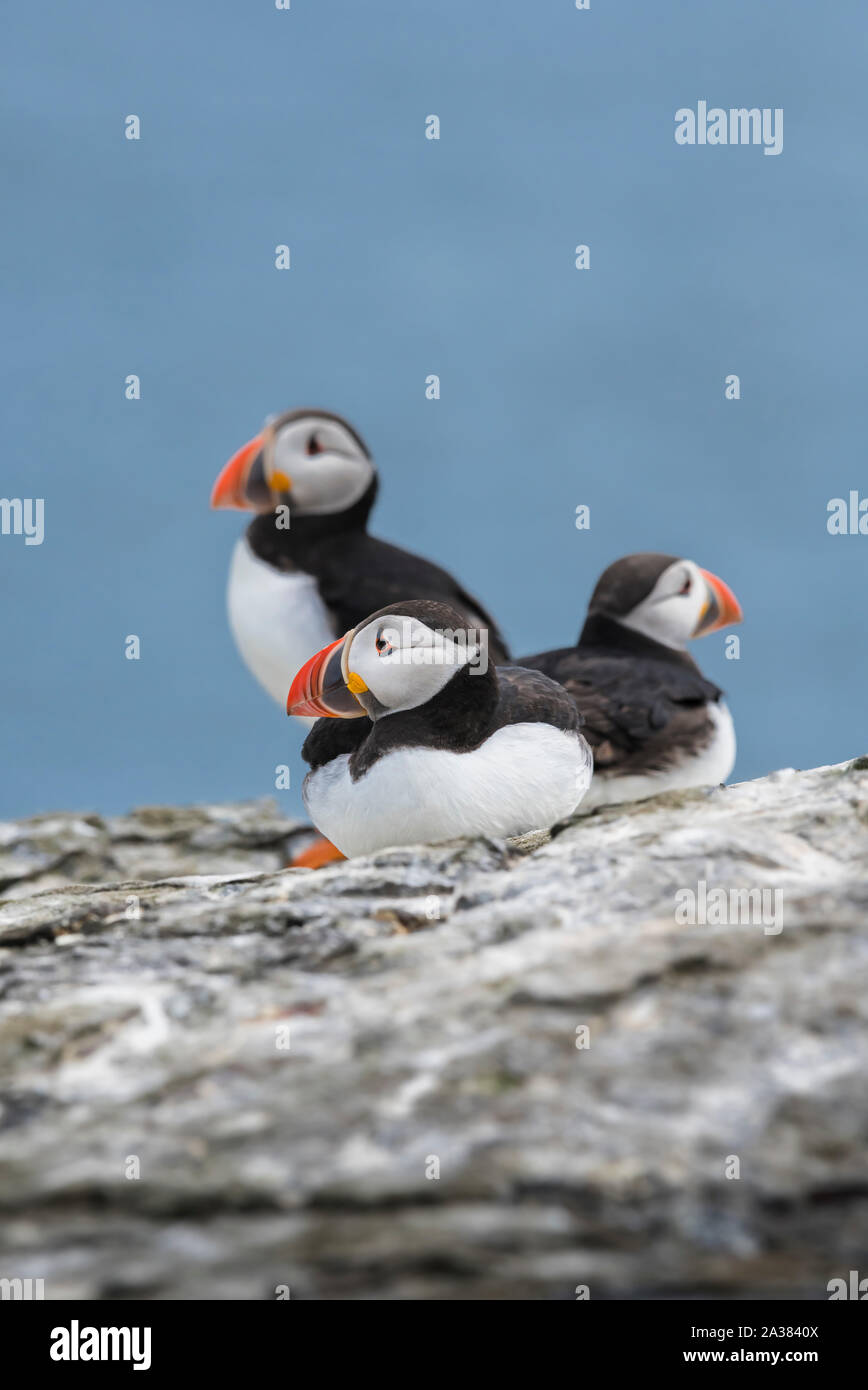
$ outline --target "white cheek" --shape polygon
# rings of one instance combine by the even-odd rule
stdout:
[[[372,659],[366,648],[360,648],[358,641],[354,641],[346,657],[345,669],[361,677],[370,690],[376,682],[376,656],[374,653]]]
[[[369,672],[356,668],[366,683],[372,695],[391,713],[423,706],[438,694],[454,675],[458,668],[455,663],[438,663],[416,660],[410,653],[396,652],[392,656],[364,662]]]
[[[322,454],[309,458],[299,458],[288,463],[285,470],[292,479],[291,501],[300,514],[323,514],[346,510],[361,498],[369,485],[373,470],[366,460]]]
[[[404,663],[399,652],[383,655],[376,650],[374,643],[366,638],[363,643],[354,642],[349,655],[349,669],[361,677],[370,692],[382,706],[390,710],[407,699],[413,683],[413,667]]]
[[[397,650],[385,656],[375,655],[365,660],[371,677],[365,680],[372,694],[390,711],[411,706],[418,702],[421,668],[413,663],[411,653]]]
[[[703,599],[694,586],[689,595],[673,599],[669,605],[671,612],[667,615],[672,639],[682,644],[686,644],[690,639],[698,621]]]
[[[390,705],[390,682],[389,673],[382,658],[375,653],[366,652],[357,655],[351,652],[350,669],[362,678],[371,694],[382,704]]]
[[[399,654],[395,653],[389,656],[378,659],[376,668],[372,673],[373,679],[382,694],[378,697],[387,708],[392,709],[411,698],[414,685],[414,667],[406,663]]]
[[[666,600],[654,602],[646,600],[631,614],[621,619],[623,625],[676,649],[684,648],[697,623],[702,599],[691,596],[672,596]]]

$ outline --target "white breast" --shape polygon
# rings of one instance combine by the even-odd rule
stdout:
[[[604,770],[598,771],[588,794],[582,804],[582,812],[586,813],[598,806],[614,804],[647,798],[669,790],[719,784],[725,782],[734,767],[736,752],[736,739],[732,717],[724,702],[708,704],[708,714],[714,726],[713,734],[706,748],[699,754],[663,772],[638,776],[607,775]]]
[[[464,836],[485,835],[509,837],[544,829],[571,814],[587,790],[592,772],[591,752],[583,738],[543,723],[512,724],[496,732],[477,749],[464,753],[414,747],[386,753],[358,782],[351,781],[346,754],[306,776],[303,797],[313,823],[349,858],[393,845],[440,842]]]
[[[241,655],[249,669],[270,695],[284,707],[292,680],[303,663],[336,637],[329,612],[320,598],[315,578],[300,572],[283,573],[258,559],[251,550],[245,536],[235,546],[230,569],[227,602],[230,627]]]

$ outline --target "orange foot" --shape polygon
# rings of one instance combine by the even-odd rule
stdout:
[[[303,867],[315,869],[346,859],[344,855],[326,838],[321,837],[294,857],[289,863],[289,867]]]

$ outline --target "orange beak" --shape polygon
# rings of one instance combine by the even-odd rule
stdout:
[[[250,500],[246,488],[253,463],[262,452],[264,447],[264,437],[261,433],[247,443],[233,456],[220,473],[214,486],[211,497],[211,508],[237,508],[245,510],[256,509],[255,503]]]
[[[700,570],[707,587],[707,601],[693,634],[694,637],[705,635],[721,628],[741,622],[743,618],[741,606],[731,589],[718,577],[706,570]]]
[[[366,716],[367,712],[351,689],[348,680],[364,689],[358,678],[345,671],[346,657],[354,633],[352,629],[348,634],[327,646],[308,660],[295,676],[287,698],[287,714],[304,717],[324,717],[353,718]]]

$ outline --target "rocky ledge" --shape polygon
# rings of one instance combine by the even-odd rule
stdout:
[[[558,828],[549,842],[528,852],[487,840],[391,851],[314,872],[281,867],[306,831],[268,804],[145,810],[112,820],[64,814],[0,826],[0,1278],[44,1278],[46,1297],[240,1299],[305,1298],[480,1299],[699,1297],[826,1299],[828,1280],[864,1266],[868,1240],[868,760],[605,810]]]

